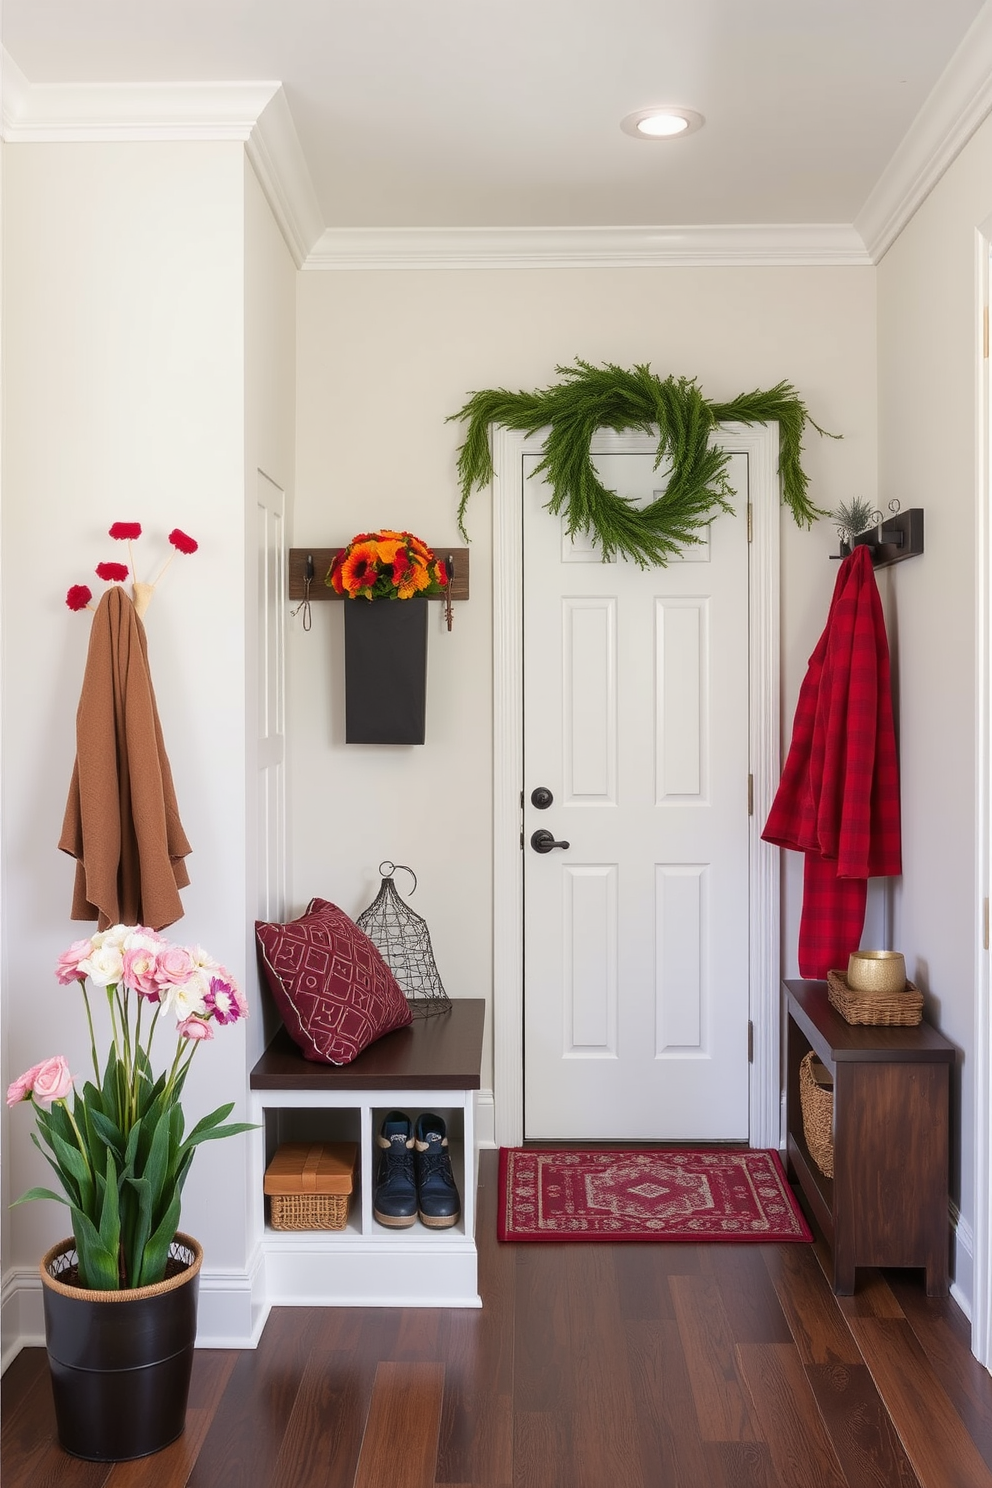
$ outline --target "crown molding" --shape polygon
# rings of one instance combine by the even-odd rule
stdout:
[[[282,86],[273,82],[125,84],[29,84],[7,58],[4,64],[3,137],[10,143],[30,143],[211,140],[249,140],[261,114]]]
[[[307,270],[610,268],[666,266],[751,266],[868,265],[871,261],[862,241],[853,228],[844,224],[728,225],[669,227],[456,228],[327,229],[302,265]]]
[[[260,115],[247,141],[246,152],[297,267],[302,267],[324,231],[324,220],[284,90],[280,86]]]
[[[992,5],[985,3],[896,150],[854,222],[874,262],[878,263],[947,169],[992,110]]]
[[[282,84],[271,81],[216,83],[110,84],[31,84],[5,49],[0,52],[0,88],[3,140],[13,143],[54,143],[152,141],[244,141],[247,154],[298,268],[325,229],[323,219]]]
[[[550,228],[326,228],[284,91],[279,82],[120,84],[30,84],[7,52],[0,48],[0,125],[3,139],[12,143],[241,140],[297,266],[309,270],[497,269],[689,266],[845,266],[877,263],[992,108],[992,4],[986,2],[853,223]]]

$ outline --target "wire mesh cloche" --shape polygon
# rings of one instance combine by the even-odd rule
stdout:
[[[434,958],[427,922],[401,900],[393,880],[393,874],[401,869],[413,878],[412,894],[418,885],[414,871],[405,865],[396,865],[387,860],[380,864],[381,884],[376,899],[356,918],[356,923],[373,942],[390,968],[407,998],[414,1016],[427,1017],[448,1011],[452,1005],[441,981]]]

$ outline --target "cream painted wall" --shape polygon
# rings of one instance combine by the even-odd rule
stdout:
[[[59,951],[90,927],[68,919],[73,863],[56,850],[74,751],[74,720],[91,620],[65,608],[68,585],[85,581],[100,595],[94,564],[122,556],[105,534],[114,520],[141,520],[145,532],[135,550],[142,577],[152,577],[169,551],[166,534],[177,525],[199,540],[199,553],[173,562],[146,617],[151,666],[182,817],[193,847],[184,916],[172,933],[177,940],[203,943],[239,976],[245,976],[245,643],[244,462],[245,188],[242,146],[221,144],[7,145],[5,154],[4,267],[5,354],[3,480],[3,949],[4,1082],[33,1062],[60,1051],[84,1074],[89,1054],[79,999],[55,984],[52,969]],[[246,1266],[246,1142],[239,1138],[202,1148],[186,1191],[183,1224],[205,1241],[209,1268],[237,1270]],[[48,1173],[29,1142],[30,1112],[17,1108],[5,1119],[3,1241],[5,1277],[33,1270],[43,1249],[68,1230],[64,1211],[46,1202],[7,1211],[7,1200]],[[198,1054],[187,1088],[186,1111],[194,1119],[226,1096],[245,1106],[245,1030],[237,1025]]]
[[[463,428],[444,421],[475,389],[498,386],[531,388],[553,380],[555,364],[575,357],[626,364],[649,360],[656,372],[696,374],[706,396],[722,399],[787,378],[800,390],[818,423],[845,436],[837,443],[811,435],[805,452],[815,501],[828,508],[855,495],[876,498],[874,272],[871,268],[494,272],[302,273],[299,280],[297,489],[293,544],[330,546],[374,525],[404,526],[441,545],[456,540],[456,454]],[[293,895],[296,912],[316,893],[355,913],[367,904],[378,886],[377,863],[384,858],[412,864],[421,880],[412,906],[428,919],[441,975],[453,996],[491,996],[491,679],[492,611],[488,496],[481,493],[469,505],[472,599],[456,608],[453,633],[431,626],[427,746],[420,748],[346,746],[343,741],[342,618],[338,604],[314,605],[311,633],[294,620],[290,637],[290,729],[294,791]],[[827,557],[836,542],[828,523],[801,533],[783,513],[783,715],[787,741],[805,663],[824,622],[837,567]],[[794,976],[800,873],[798,861],[787,863],[783,968]]]
[[[977,959],[981,942],[981,896],[989,890],[977,883],[976,638],[978,623],[978,501],[989,497],[977,490],[979,344],[975,230],[992,215],[992,121],[985,121],[878,267],[879,411],[880,494],[926,509],[926,555],[893,571],[890,581],[890,611],[898,662],[905,873],[895,900],[895,943],[906,952],[909,973],[927,994],[927,1012],[960,1050],[953,1107],[952,1190],[967,1226],[974,1225],[974,1031]],[[968,1249],[959,1245],[958,1285],[970,1296]]]

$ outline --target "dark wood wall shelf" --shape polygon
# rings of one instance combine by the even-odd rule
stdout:
[[[915,1027],[850,1026],[828,1002],[826,981],[787,981],[787,1145],[789,1166],[833,1252],[835,1294],[852,1295],[858,1266],[925,1267],[927,1295],[946,1295],[948,1280],[949,1073],[955,1057],[954,1046],[926,1021]],[[799,1064],[811,1048],[831,1072],[834,1083],[834,1178],[825,1177],[811,1157],[804,1137],[799,1090]]]
[[[306,595],[306,569],[308,557],[312,558],[314,576],[310,586],[309,598],[313,602],[328,600],[338,601],[344,598],[324,583],[324,579],[341,545],[327,548],[293,548],[289,550],[288,567],[288,599],[301,601]],[[469,599],[469,548],[449,545],[429,543],[438,558],[452,558],[454,575],[450,597],[453,603]],[[444,600],[445,595],[433,595],[428,598]]]

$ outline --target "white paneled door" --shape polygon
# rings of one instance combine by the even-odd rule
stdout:
[[[747,457],[732,455],[735,515],[721,515],[710,525],[705,542],[663,568],[642,569],[627,561],[604,563],[587,539],[572,541],[543,505],[548,489],[524,481],[524,1121],[528,1139],[748,1139],[749,897],[749,698]],[[644,503],[665,483],[648,453],[620,452],[595,456],[604,483]]]

